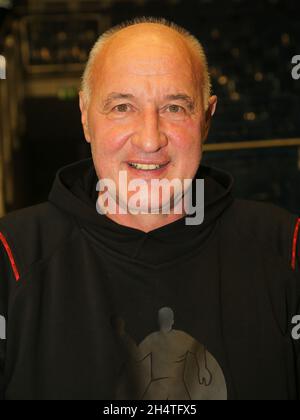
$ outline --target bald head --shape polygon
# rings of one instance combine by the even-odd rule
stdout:
[[[132,63],[132,70],[140,74],[151,75],[151,71],[156,74],[162,73],[167,70],[163,62],[172,63],[179,68],[184,70],[189,78],[193,79],[199,91],[204,108],[207,108],[211,90],[211,85],[206,58],[202,47],[198,40],[184,29],[163,19],[144,18],[128,22],[113,28],[103,34],[92,48],[82,81],[82,89],[85,100],[89,102],[96,85],[101,87],[101,79],[106,71],[110,71],[115,67],[115,63],[126,59],[127,63]]]

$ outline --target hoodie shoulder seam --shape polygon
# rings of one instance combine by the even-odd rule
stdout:
[[[17,264],[15,260],[14,254],[7,240],[5,235],[1,232],[0,233],[0,241],[3,247],[6,252],[11,268],[13,274],[16,282],[18,282],[20,278],[19,270]]]
[[[0,243],[7,255],[16,281],[21,282],[34,265],[45,259],[59,248],[73,233],[77,226],[72,218],[68,220],[63,216],[59,226],[64,228],[59,230],[59,235],[54,234],[49,242],[48,234],[49,228],[53,233],[53,230],[43,215],[36,213],[32,213],[32,217],[28,220],[23,215],[27,214],[21,210],[13,214],[9,214],[0,220],[0,232],[2,239],[0,235]],[[32,208],[41,208],[40,205]],[[50,202],[50,207],[54,207]],[[28,248],[30,251],[28,254]]]

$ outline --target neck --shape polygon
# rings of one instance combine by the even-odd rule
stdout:
[[[163,215],[153,215],[149,214],[143,215],[121,215],[119,214],[115,215],[107,214],[106,217],[115,222],[121,225],[131,228],[135,229],[140,230],[146,233],[164,226],[174,222],[186,216],[182,214],[178,215],[173,214]]]

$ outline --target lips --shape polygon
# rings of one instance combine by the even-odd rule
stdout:
[[[169,163],[156,164],[158,163],[144,163],[128,162],[129,166],[130,166],[135,169],[140,170],[147,171],[158,170],[164,168]]]

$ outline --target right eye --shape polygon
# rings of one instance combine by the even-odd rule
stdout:
[[[115,111],[119,113],[126,113],[129,109],[130,105],[128,104],[120,104],[113,108],[113,111]]]

